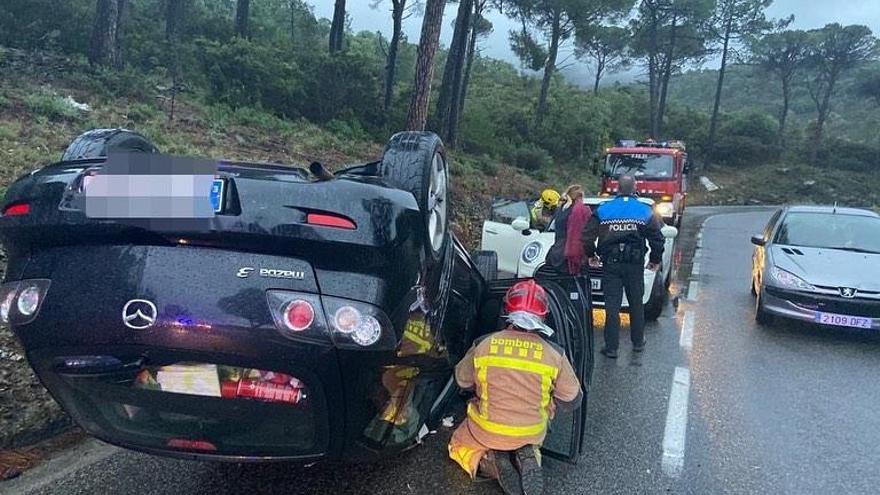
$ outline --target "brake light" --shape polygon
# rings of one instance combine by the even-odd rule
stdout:
[[[346,217],[340,215],[320,213],[309,213],[307,216],[307,222],[309,225],[313,225],[351,230],[356,230],[356,224],[351,220]]]
[[[3,212],[3,216],[21,216],[29,214],[30,211],[30,207],[28,203],[14,203],[9,205],[4,208]]]
[[[168,440],[166,445],[171,448],[190,450],[207,451],[216,451],[217,449],[213,443],[203,440],[193,440],[177,438],[173,438]]]
[[[294,300],[287,304],[284,310],[284,323],[287,328],[295,332],[300,332],[309,328],[315,320],[315,311],[312,305],[308,302],[304,300]]]

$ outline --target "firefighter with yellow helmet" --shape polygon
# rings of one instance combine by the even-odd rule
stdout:
[[[560,193],[553,189],[545,189],[541,194],[540,199],[535,202],[531,210],[531,224],[532,228],[543,231],[549,226],[558,210],[561,198]]]
[[[476,395],[468,404],[466,417],[455,431],[448,446],[450,458],[459,464],[472,478],[496,478],[506,493],[532,495],[543,493],[543,478],[540,465],[540,447],[546,436],[548,424],[555,414],[557,407],[572,409],[578,406],[582,396],[580,384],[573,368],[563,350],[545,338],[554,333],[544,322],[549,310],[548,295],[533,279],[516,283],[505,296],[505,313],[508,323],[507,328],[478,339],[455,369],[455,381],[464,390],[472,390]]]

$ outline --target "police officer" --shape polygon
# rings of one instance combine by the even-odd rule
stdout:
[[[633,350],[638,353],[644,351],[644,309],[643,305],[645,256],[649,255],[648,270],[659,271],[664,247],[664,238],[661,232],[662,220],[649,205],[639,201],[635,195],[636,182],[632,176],[624,175],[618,179],[618,193],[616,198],[599,206],[590,220],[583,235],[585,255],[589,257],[591,266],[597,266],[600,258],[603,266],[602,284],[605,300],[606,320],[604,333],[605,345],[601,353],[610,358],[618,358],[620,311],[624,290],[629,304]]]

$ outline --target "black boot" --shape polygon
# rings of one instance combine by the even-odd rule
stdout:
[[[523,495],[523,490],[520,478],[520,473],[514,465],[509,452],[496,452],[496,464],[498,475],[498,481],[506,495]]]
[[[535,447],[530,445],[518,449],[515,453],[515,455],[521,478],[521,482],[524,495],[543,495],[544,491],[543,484],[543,475],[541,466],[540,466]]]

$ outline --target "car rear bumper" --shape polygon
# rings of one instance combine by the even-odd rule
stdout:
[[[762,299],[765,311],[776,316],[807,322],[817,323],[817,313],[821,312],[869,318],[873,319],[871,330],[880,330],[880,301],[875,301],[860,299],[845,300],[839,297],[828,296],[780,289],[773,287],[763,287]]]

